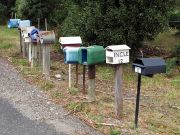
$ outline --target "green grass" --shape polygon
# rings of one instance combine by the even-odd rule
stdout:
[[[0,45],[0,49],[9,49],[13,47],[13,45],[8,43],[1,43]]]
[[[161,33],[157,36],[153,42],[151,42],[151,46],[152,44],[153,46],[161,48],[171,52],[173,51],[178,43],[180,43],[180,36],[176,35],[175,35],[177,31],[176,29],[170,29],[165,32]]]
[[[55,87],[56,86],[52,83],[54,82],[48,81],[43,81],[41,84],[41,89],[45,90],[43,91],[48,91]]]

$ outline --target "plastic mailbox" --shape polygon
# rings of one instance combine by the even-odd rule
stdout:
[[[66,47],[63,49],[64,55],[64,62],[67,64],[78,64],[78,53],[79,47]]]
[[[85,47],[81,47],[78,52],[78,60],[80,64],[87,65],[93,65],[103,63],[105,62],[105,50],[102,46],[94,45],[93,46]]]
[[[65,48],[66,47],[80,47],[82,43],[81,37],[77,36],[73,37],[61,37],[60,36],[59,41],[61,44],[61,49]]]
[[[30,34],[31,42],[36,43],[40,42],[39,41],[39,30],[35,28],[34,30],[33,28]]]
[[[30,20],[20,20],[22,21],[18,21],[18,27],[21,28],[26,27],[30,27],[31,25],[31,24]]]
[[[139,58],[135,60],[132,65],[134,71],[137,73],[142,74],[140,75],[150,76],[150,77],[154,75],[154,74],[161,73],[165,73],[166,71],[166,64],[164,60],[160,58]]]
[[[106,47],[106,63],[111,64],[118,64],[125,63],[129,63],[129,52],[130,48],[126,45],[113,45]]]
[[[21,20],[19,19],[9,19],[8,24],[8,28],[18,28],[18,22]]]

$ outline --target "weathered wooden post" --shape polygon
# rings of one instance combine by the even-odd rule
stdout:
[[[60,36],[59,41],[61,44],[61,49],[63,49],[64,55],[64,60],[66,64],[69,64],[69,88],[71,88],[72,81],[70,80],[72,80],[72,76],[71,69],[72,64],[75,64],[76,66],[76,88],[78,84],[78,52],[80,45],[81,47],[82,42],[81,37],[61,37]]]
[[[106,49],[106,63],[115,65],[115,109],[116,115],[118,118],[122,118],[123,116],[123,97],[122,80],[122,73],[123,71],[122,66],[121,64],[125,63],[129,63],[129,50],[130,48],[126,45],[114,45],[112,46],[108,46]]]
[[[50,45],[55,43],[55,36],[54,31],[41,31],[39,32],[40,42],[42,46],[42,62],[43,60],[42,66],[43,70],[43,74],[48,75],[50,74]]]
[[[90,101],[94,101],[96,100],[95,95],[95,65],[97,64],[104,63],[105,61],[105,49],[101,46],[94,45],[94,46],[85,47],[81,47],[79,50],[78,57],[79,63],[83,65],[87,65],[88,67],[88,76],[89,80],[87,81],[89,81],[88,90],[88,97]],[[83,82],[84,82],[85,76],[83,78]],[[83,92],[84,93],[85,93],[84,89]],[[82,84],[84,85],[84,83]]]
[[[27,35],[27,31],[26,27],[30,27],[31,23],[30,20],[19,20],[18,23],[18,28],[21,34],[20,35],[20,41],[21,39],[20,44],[20,48],[22,53],[23,51],[23,57],[25,58],[27,56],[28,52],[27,42],[25,42],[25,38],[29,35]],[[24,42],[21,41],[24,40]]]

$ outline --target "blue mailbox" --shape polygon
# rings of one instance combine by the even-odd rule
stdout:
[[[8,28],[17,28],[18,26],[18,21],[19,23],[20,19],[9,19],[8,24]]]
[[[63,49],[64,55],[64,62],[67,64],[78,64],[78,51],[80,47],[66,47]]]
[[[30,27],[31,25],[31,24],[30,20],[20,20],[22,21],[18,21],[18,27],[21,28],[26,27]]]

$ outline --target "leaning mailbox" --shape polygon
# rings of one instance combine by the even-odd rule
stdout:
[[[160,73],[165,73],[166,71],[166,65],[164,60],[160,58],[139,58],[135,60],[132,65],[133,70],[137,73],[138,73],[138,79],[137,92],[136,101],[135,118],[135,126],[138,127],[138,119],[139,107],[140,97],[141,81],[141,75],[142,75],[146,76],[151,77],[155,74]]]
[[[81,37],[77,36],[75,37],[61,37],[60,36],[59,41],[61,44],[61,49],[62,49],[68,46],[69,47],[80,47],[82,43]]]
[[[160,58],[139,58],[135,60],[132,65],[133,66],[133,70],[137,73],[147,76],[151,76],[158,73],[165,73],[166,71],[166,65],[164,60]]]
[[[78,53],[79,47],[66,47],[63,49],[64,55],[64,60],[66,64],[78,64]]]
[[[108,46],[106,49],[106,63],[111,64],[118,64],[125,63],[129,63],[129,50],[130,48],[126,45],[111,45],[113,46]]]
[[[85,47],[81,47],[79,50],[78,55],[79,63],[85,65],[93,65],[101,63],[104,63],[105,61],[105,50],[102,46],[94,45],[93,46]]]
[[[42,44],[54,44],[55,42],[55,35],[54,31],[39,31],[39,36],[41,45]]]

